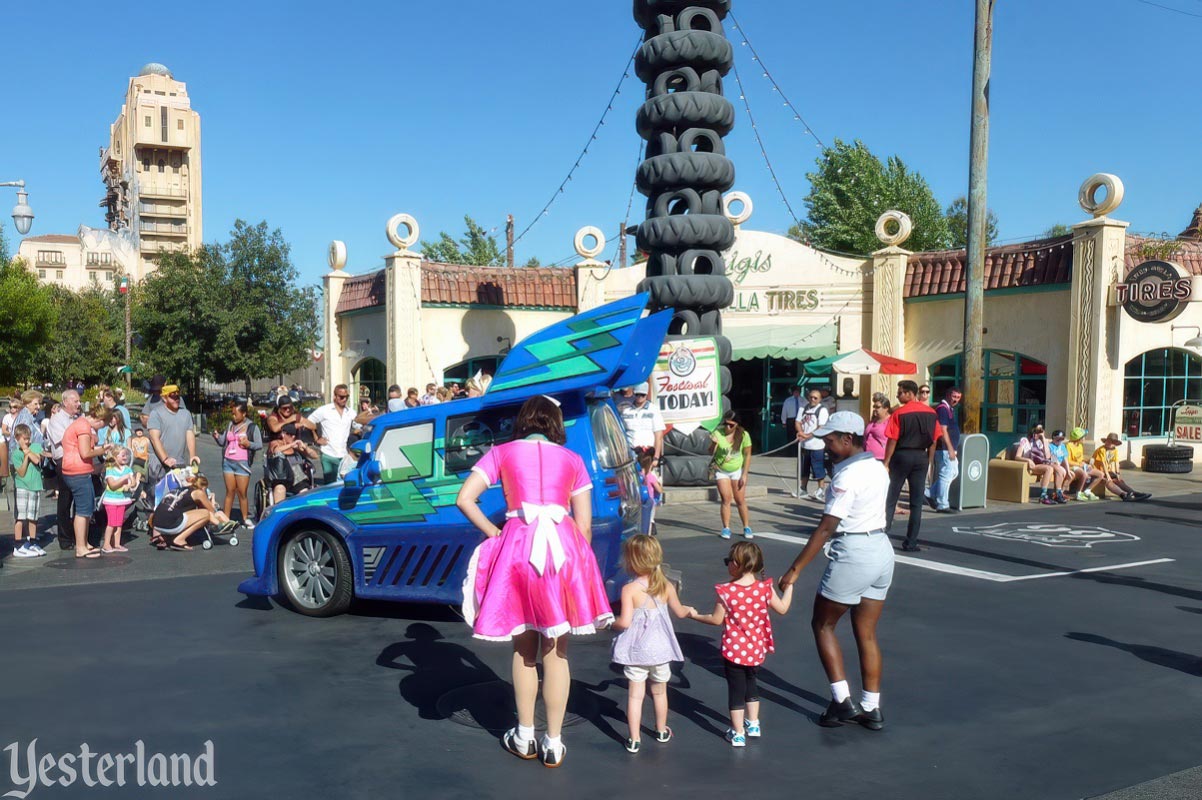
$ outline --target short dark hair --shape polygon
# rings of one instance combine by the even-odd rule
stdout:
[[[554,443],[561,445],[567,443],[562,413],[558,405],[544,395],[537,395],[528,399],[522,406],[518,413],[515,424],[515,438],[521,439],[533,434],[541,434]]]
[[[963,394],[961,388],[957,385],[951,385],[944,393],[944,398],[949,397],[953,393],[958,393]]]
[[[914,381],[906,379],[906,380],[899,381],[897,385],[899,390],[905,392],[916,395],[918,394],[918,384]]]
[[[248,403],[244,400],[238,400],[232,403],[232,408],[235,409],[240,410],[244,415],[248,414]]]

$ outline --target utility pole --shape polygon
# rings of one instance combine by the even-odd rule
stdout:
[[[512,214],[508,214],[506,224],[506,266],[510,268],[514,268],[514,219]]]
[[[989,131],[989,89],[991,66],[994,0],[976,0],[968,209],[967,262],[963,343],[963,429],[966,434],[981,431],[981,411],[984,393],[983,356],[983,284],[985,261],[987,209],[987,174]]]
[[[626,268],[627,264],[627,240],[626,225],[620,222],[619,229],[619,255],[618,262],[619,268]]]

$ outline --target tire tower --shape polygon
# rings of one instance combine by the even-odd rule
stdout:
[[[634,18],[646,35],[635,57],[636,74],[646,85],[646,100],[637,113],[637,132],[647,142],[644,159],[636,173],[636,188],[647,197],[646,218],[636,230],[637,247],[648,254],[646,276],[637,289],[650,293],[653,310],[675,310],[667,341],[698,337],[715,337],[721,365],[719,393],[730,389],[730,342],[722,336],[721,309],[732,304],[734,291],[721,254],[734,244],[734,225],[724,214],[723,194],[735,183],[734,164],[726,157],[723,137],[734,127],[735,111],[722,92],[722,79],[733,65],[733,49],[723,32],[722,21],[730,10],[730,0],[634,0]],[[665,485],[709,485],[709,431],[699,427],[690,436],[673,429],[667,436],[662,466]],[[720,401],[723,412],[731,406],[725,393]]]

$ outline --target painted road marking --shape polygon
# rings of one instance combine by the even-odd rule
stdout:
[[[895,555],[895,562],[943,573],[958,575],[992,582],[1005,583],[1055,577],[1067,576],[1084,573],[1112,571],[1163,563],[1174,562],[1173,558],[1162,558],[1122,564],[1065,571],[1048,572],[1017,576],[1013,576],[982,570],[900,555]],[[756,532],[756,537],[804,545],[808,541],[808,537],[804,537],[768,532]]]

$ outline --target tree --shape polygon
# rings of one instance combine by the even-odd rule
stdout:
[[[469,216],[464,215],[466,230],[463,238],[457,241],[445,231],[440,232],[438,242],[422,242],[422,254],[431,261],[459,264],[485,266],[499,266],[505,264],[504,254],[500,249],[495,238],[487,234],[484,229]]]
[[[251,379],[284,374],[305,365],[319,336],[319,301],[315,287],[295,288],[298,272],[290,259],[290,248],[278,229],[269,232],[266,221],[253,226],[237,219],[229,242],[221,247],[222,259],[215,263],[221,273],[213,277],[223,288],[223,301],[214,312],[219,322],[217,332],[217,358],[212,365],[216,379],[221,382],[237,379],[244,380],[249,394]]]
[[[10,254],[6,237],[3,223],[0,223],[0,267],[7,266],[10,260]]]
[[[950,235],[950,246],[957,249],[967,247],[968,233],[968,207],[967,198],[962,195],[954,200],[945,211]],[[997,215],[991,209],[987,209],[986,226],[986,245],[991,246],[996,241],[999,227]]]
[[[2,231],[0,231],[0,332],[0,384],[14,385],[28,381],[35,373],[35,364],[39,363],[44,341],[57,324],[57,310],[51,299],[49,288],[39,283],[34,273],[28,269],[20,258],[10,260],[5,249]]]
[[[859,140],[851,144],[836,139],[833,147],[826,148],[817,160],[818,170],[807,174],[812,189],[805,199],[809,219],[789,230],[791,237],[825,249],[861,254],[880,249],[881,245],[874,232],[877,220],[884,211],[894,209],[905,212],[913,220],[913,234],[904,246],[912,250],[946,249],[950,241],[947,219],[924,178],[911,170],[895,155],[884,164]]]
[[[1043,232],[1040,238],[1054,238],[1071,234],[1072,232],[1071,228],[1067,225],[1062,223],[1056,223]]]
[[[57,285],[46,287],[55,312],[55,324],[46,329],[41,348],[32,372],[39,380],[57,383],[71,377],[90,383],[112,382],[123,351],[123,326],[118,328],[115,292],[94,286],[78,293]]]
[[[533,256],[525,263],[524,267],[537,267],[541,266],[541,262],[537,256]]]

